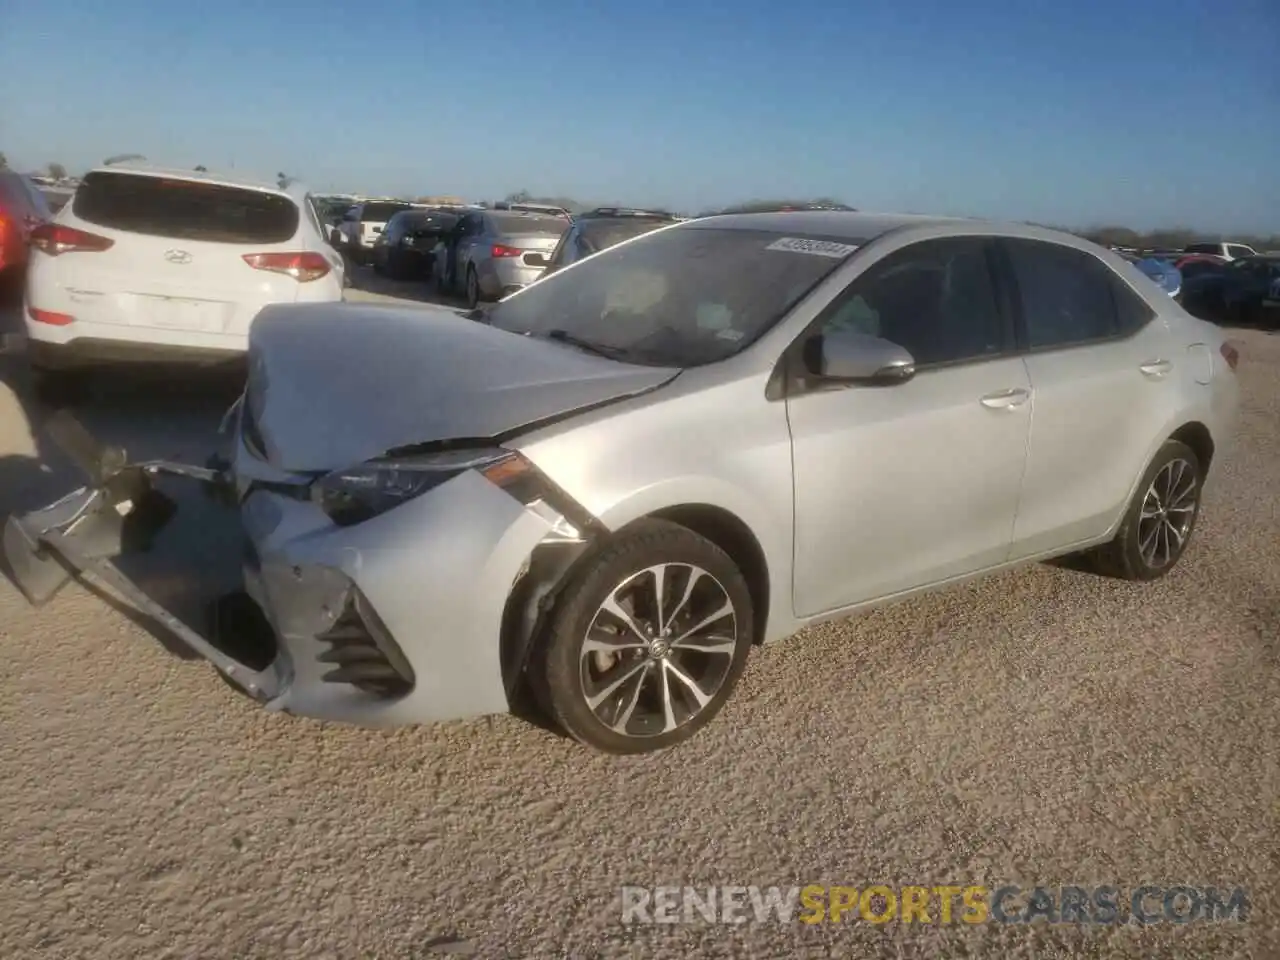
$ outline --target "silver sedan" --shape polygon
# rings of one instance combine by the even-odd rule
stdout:
[[[753,646],[786,638],[807,625],[1018,564],[1076,553],[1105,573],[1139,582],[1162,578],[1182,557],[1237,415],[1236,350],[1119,256],[1074,237],[1033,227],[835,212],[719,216],[665,227],[581,260],[478,314],[328,304],[271,306],[252,325],[248,389],[232,412],[234,456],[208,467],[129,463],[64,422],[63,438],[94,476],[92,484],[6,526],[4,550],[29,599],[45,602],[73,569],[102,580],[160,622],[266,708],[367,725],[428,722],[536,706],[580,742],[627,754],[676,745],[711,720],[731,694]],[[195,478],[225,500],[243,529],[244,602],[262,625],[233,639],[199,631],[160,608],[111,562],[125,540],[136,550],[169,517],[152,477],[167,472]]]

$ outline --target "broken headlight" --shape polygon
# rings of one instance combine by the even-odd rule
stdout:
[[[502,448],[449,450],[400,458],[372,461],[322,476],[311,484],[311,498],[339,526],[348,526],[368,520],[426,492],[463,472],[476,470],[498,485],[505,487],[530,469],[528,462],[518,454]]]

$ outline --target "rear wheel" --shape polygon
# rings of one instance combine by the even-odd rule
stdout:
[[[548,715],[577,740],[608,753],[633,754],[665,748],[688,739],[715,716],[731,694],[745,666],[752,642],[752,603],[745,580],[727,553],[681,525],[648,519],[619,534],[575,574],[555,608],[530,664],[530,683]]]
[[[466,278],[466,298],[467,306],[471,309],[475,309],[479,304],[481,299],[481,295],[478,277],[474,267],[468,267]]]
[[[1148,468],[1113,540],[1093,552],[1093,560],[1101,573],[1132,581],[1151,581],[1163,577],[1176,565],[1190,541],[1198,516],[1202,483],[1202,465],[1192,449],[1179,441],[1170,440],[1163,445]]]

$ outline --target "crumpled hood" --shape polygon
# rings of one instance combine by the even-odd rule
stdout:
[[[319,472],[347,467],[379,456],[395,448],[446,440],[491,438],[580,409],[642,393],[672,380],[679,370],[631,365],[584,353],[569,346],[501,331],[442,307],[406,308],[343,303],[272,305],[261,310],[250,328],[246,413],[272,465],[288,472]]]

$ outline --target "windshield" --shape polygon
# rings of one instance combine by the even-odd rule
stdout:
[[[856,249],[857,241],[789,236],[770,231],[698,228],[686,227],[653,233],[559,272],[497,304],[488,314],[489,323],[502,330],[576,343],[631,363],[684,368],[720,361],[740,351],[764,333]]]

